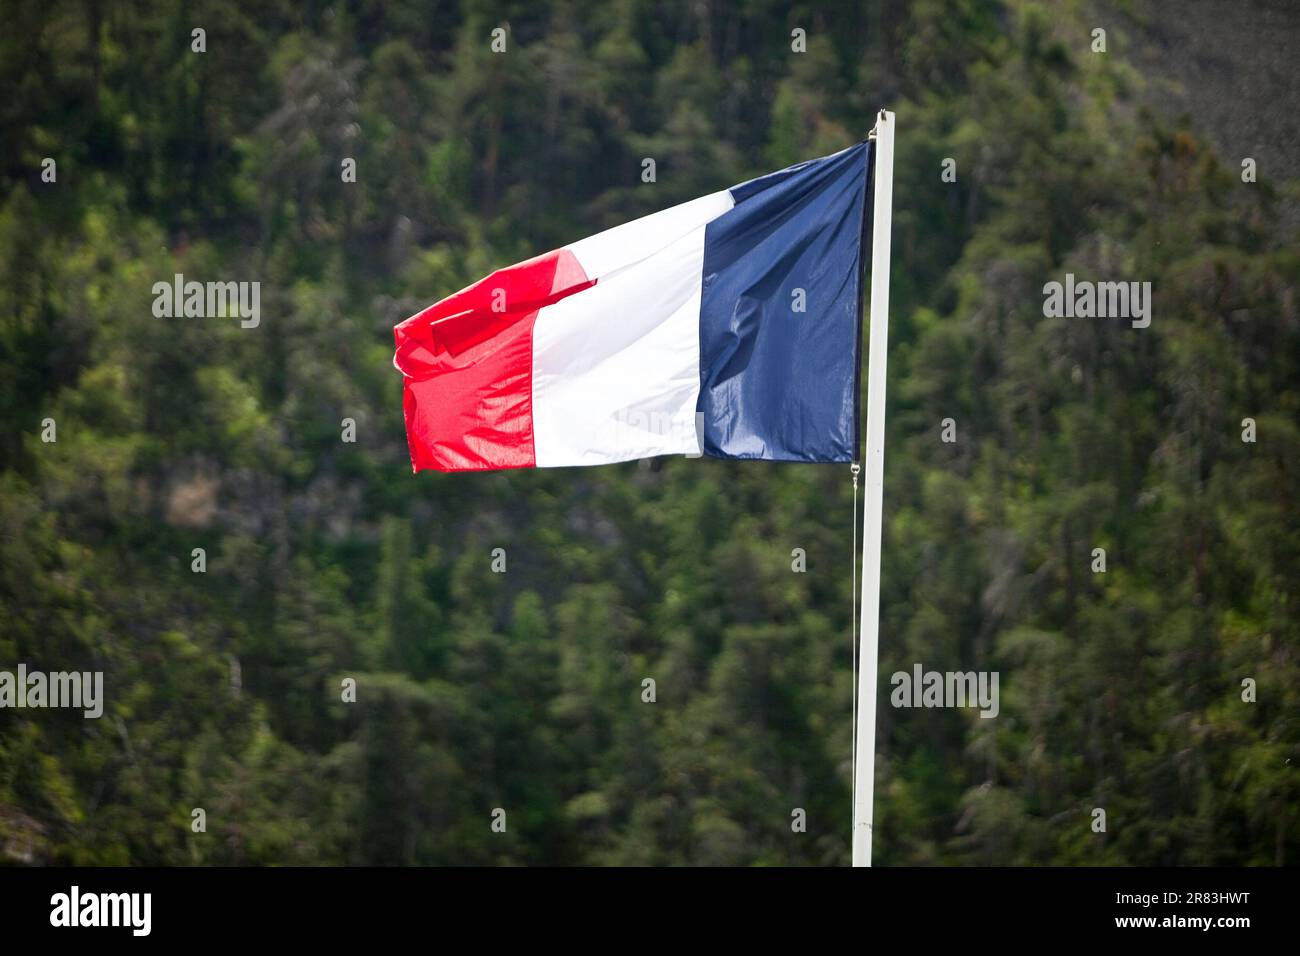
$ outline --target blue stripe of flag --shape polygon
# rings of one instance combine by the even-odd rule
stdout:
[[[844,463],[855,459],[863,230],[869,145],[866,141],[828,157],[803,163],[731,188],[736,206],[706,227],[701,306],[701,388],[697,411],[703,414],[704,452],[712,457]],[[794,311],[800,289],[806,311]]]

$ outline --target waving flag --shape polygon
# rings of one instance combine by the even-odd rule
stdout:
[[[413,315],[395,328],[395,365],[404,376],[404,413],[413,469],[452,471],[601,464],[669,454],[814,462],[846,462],[855,458],[864,203],[870,143],[863,142],[825,158],[809,161],[619,226],[519,264],[506,267]]]

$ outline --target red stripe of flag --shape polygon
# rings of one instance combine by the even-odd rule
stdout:
[[[536,465],[532,408],[533,326],[540,308],[594,285],[572,252],[560,249],[500,270],[415,315],[395,327],[396,350],[395,365],[405,374],[404,407],[409,448],[414,472],[429,468],[446,471],[532,467]]]

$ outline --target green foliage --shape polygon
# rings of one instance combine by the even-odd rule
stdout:
[[[1294,862],[1300,843],[1300,331],[1293,184],[1245,184],[1196,128],[1148,110],[1137,71],[1120,55],[1092,56],[1074,5],[981,2],[776,7],[768,3],[334,4],[156,2],[135,8],[28,0],[9,5],[0,58],[0,666],[105,671],[105,716],[0,709],[0,861],[86,864],[845,864],[849,858],[851,758],[851,490],[848,468],[667,460],[593,469],[411,477],[390,333],[395,322],[500,265],[863,138],[881,104],[898,112],[876,814],[876,860],[889,864],[1269,864]],[[1042,284],[1069,271],[1081,278],[1150,280],[1156,292],[1153,325],[1042,317]],[[888,675],[913,666],[1000,672],[1001,714],[889,708]],[[262,323],[154,317],[152,285],[174,276],[262,281]],[[205,55],[189,51],[194,18],[209,30]],[[495,26],[508,25],[508,54],[488,48]],[[58,158],[58,184],[39,180],[44,156]],[[790,52],[792,28],[807,29],[807,53]],[[1092,548],[1107,549],[1107,573],[1090,572]],[[937,440],[947,417],[959,423],[956,445]],[[642,158],[656,158],[658,182],[640,182]],[[57,420],[58,443],[40,441],[44,417]],[[1107,833],[1090,829],[1092,808],[1107,809]],[[1240,441],[1244,417],[1257,420],[1258,442]],[[807,811],[807,833],[791,832],[792,809]],[[207,572],[191,571],[191,549],[206,549]],[[506,834],[489,829],[495,807],[507,810]],[[808,573],[791,571],[791,549],[804,549]],[[357,182],[341,181],[342,159],[357,160]],[[1242,702],[1242,679],[1257,681],[1257,703]],[[343,418],[356,422],[357,442],[339,441]]]

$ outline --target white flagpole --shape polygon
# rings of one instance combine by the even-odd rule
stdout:
[[[854,866],[871,866],[873,813],[875,739],[878,667],[879,598],[883,492],[885,395],[894,143],[894,113],[880,110],[874,130],[874,189],[865,458],[865,475],[862,552],[861,615],[855,764],[852,862]]]

